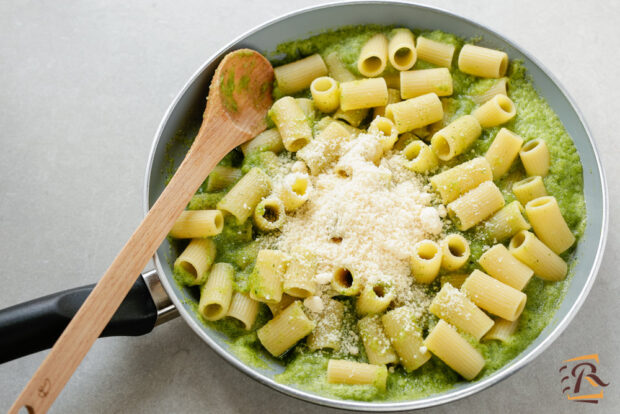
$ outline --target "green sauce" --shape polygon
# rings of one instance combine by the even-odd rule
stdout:
[[[538,95],[521,62],[512,60],[507,74],[509,95],[516,105],[518,115],[504,126],[527,140],[542,138],[548,145],[552,159],[550,171],[544,182],[549,194],[556,197],[564,217],[577,238],[581,238],[585,225],[586,212],[583,190],[582,168],[577,151],[559,119],[543,98]],[[277,380],[320,394],[337,398],[367,401],[415,399],[448,390],[463,379],[435,357],[416,371],[407,374],[400,366],[389,374],[386,392],[380,392],[373,386],[327,384],[324,373],[330,357],[353,359],[353,357],[327,351],[309,352],[302,340],[298,345],[279,359],[286,367],[285,372],[277,376]],[[563,298],[572,276],[573,248],[561,255],[569,262],[571,271],[565,281],[552,283],[534,277],[525,289],[528,299],[517,330],[508,343],[492,341],[472,344],[484,355],[487,364],[478,378],[488,376],[517,356],[531,343],[550,322]],[[357,56],[364,42],[375,33],[390,34],[391,27],[366,26],[362,27],[347,27],[308,38],[280,44],[271,56],[274,65],[290,62],[318,52],[324,57],[335,50],[350,70],[359,76],[356,65]],[[239,225],[227,217],[224,233],[214,238],[218,252],[217,260],[232,263],[236,270],[236,290],[247,292],[249,279],[257,251],[256,243],[252,241],[252,224]],[[476,106],[472,96],[484,93],[496,80],[482,79],[467,75],[452,67],[454,94],[447,99],[446,112],[452,120],[471,112]],[[244,362],[265,368],[265,355],[254,332],[246,332],[234,321],[207,322],[196,312],[197,317],[207,325],[224,332],[230,337],[231,348]],[[241,167],[245,172],[256,165],[268,173],[278,158],[273,153],[257,152],[241,160],[238,152],[224,159],[221,164]],[[482,135],[468,151],[449,163],[451,166],[484,154],[500,128],[484,128]],[[485,239],[481,231],[475,228],[463,233],[471,242],[472,255],[464,270],[478,268],[477,261],[484,248],[493,243]],[[520,162],[515,162],[511,170],[498,184],[508,203],[514,199],[511,189],[512,184],[526,176]],[[456,55],[465,41],[456,36],[438,31],[428,32],[415,32],[431,39],[456,45]],[[222,90],[225,96],[234,89],[234,73],[222,81]],[[195,207],[212,204],[220,195],[214,194],[195,201]],[[256,327],[260,327],[271,315],[263,305]],[[438,319],[432,315],[424,328],[425,335]],[[420,69],[434,66],[419,60],[414,67]],[[439,278],[428,288],[429,292],[438,292]],[[361,354],[354,359],[365,361],[364,347],[360,344]],[[239,87],[247,86],[247,80],[241,79]],[[396,72],[388,65],[387,74]],[[196,308],[195,298],[189,302]],[[350,325],[355,322],[350,320],[344,322]]]

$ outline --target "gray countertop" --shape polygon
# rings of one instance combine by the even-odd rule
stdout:
[[[316,2],[305,0],[249,2],[239,0],[158,2],[152,1],[68,1],[60,3],[37,1],[4,1],[0,3],[0,229],[1,308],[56,291],[96,281],[142,218],[142,184],[151,140],[162,115],[182,84],[210,54],[238,35],[264,21]],[[618,63],[620,59],[620,3],[610,0],[596,3],[580,1],[434,1],[421,1],[464,15],[503,33],[539,58],[567,88],[582,110],[601,152],[610,185],[611,226],[607,250],[598,278],[586,302],[566,332],[534,362],[500,384],[467,399],[431,410],[435,412],[611,412],[620,405],[620,337],[617,316],[620,312],[619,244],[616,214],[620,197],[617,178],[620,173],[617,127],[620,113]],[[50,411],[55,413],[178,412],[236,413],[241,412],[335,412],[289,398],[258,384],[223,361],[179,319],[156,328],[149,336],[133,338],[107,338],[97,342]],[[601,359],[600,374],[611,382],[599,406],[568,402],[560,391],[558,368],[563,359],[597,352]],[[41,362],[45,352],[0,365],[0,411],[6,410]]]

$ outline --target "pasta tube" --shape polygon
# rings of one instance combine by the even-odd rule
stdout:
[[[438,121],[443,118],[443,108],[438,96],[434,93],[430,93],[421,96],[396,103],[391,104],[386,106],[385,116],[393,121],[399,133],[407,132],[415,129],[420,128]]]
[[[313,141],[297,152],[297,158],[304,161],[310,170],[312,175],[317,175],[337,159],[343,142],[348,141],[351,137],[350,133],[341,123],[332,121],[321,131]]]
[[[399,357],[401,363],[405,369],[409,372],[416,370],[430,359],[431,355],[423,346],[423,340],[421,328],[416,322],[415,312],[410,307],[404,306],[390,311],[383,315],[381,320],[385,334],[390,340],[394,349]]]
[[[294,211],[307,201],[312,188],[308,175],[297,173],[291,173],[285,176],[278,190],[278,196],[282,201],[287,212]]]
[[[526,205],[525,210],[533,228],[534,232],[538,238],[557,254],[564,252],[573,245],[576,239],[567,224],[563,217],[556,199],[551,196],[545,196],[529,201]]]
[[[388,84],[388,98],[386,106],[380,106],[373,108],[373,119],[377,117],[385,117],[385,109],[387,105],[394,103],[400,102],[401,100],[400,95],[400,91],[397,89],[390,88]]]
[[[349,269],[345,267],[339,267],[334,271],[331,286],[338,294],[346,296],[354,296],[360,293],[361,285],[359,278],[355,277],[353,272]]]
[[[394,295],[392,289],[384,283],[369,284],[369,283],[365,285],[356,301],[356,310],[358,315],[378,314],[386,310],[394,298]]]
[[[338,109],[340,102],[340,91],[338,83],[332,78],[325,76],[314,79],[310,86],[310,89],[316,108],[325,113],[330,113]]]
[[[390,342],[383,329],[381,318],[377,315],[371,315],[360,319],[357,324],[368,360],[371,364],[378,365],[390,364],[398,362],[398,358]]]
[[[517,328],[519,323],[519,318],[514,321],[508,321],[500,318],[496,319],[496,320],[494,325],[488,333],[483,338],[485,341],[490,340],[497,340],[503,342],[508,342],[511,336],[513,335]]]
[[[437,168],[439,162],[435,154],[430,147],[420,140],[414,140],[406,146],[402,152],[407,161],[404,165],[406,168],[419,173],[423,173],[431,171]]]
[[[565,261],[531,233],[524,230],[516,234],[511,240],[509,246],[509,251],[520,261],[532,269],[536,275],[542,279],[550,281],[558,281],[564,279],[567,274],[567,265]]]
[[[463,46],[459,54],[458,63],[459,70],[465,73],[476,76],[488,78],[499,78],[505,75],[508,65],[508,56],[505,52],[468,44]]]
[[[494,323],[492,319],[481,310],[461,291],[449,284],[445,284],[433,300],[429,308],[430,312],[464,332],[471,334],[478,341],[490,330]]]
[[[346,82],[351,81],[357,79],[346,67],[342,62],[339,57],[338,52],[333,52],[325,57],[325,63],[328,69],[329,76],[339,82]]]
[[[216,235],[222,232],[224,222],[222,214],[219,210],[187,210],[182,212],[170,231],[169,236],[175,238],[202,238]]]
[[[503,77],[495,82],[491,87],[484,92],[478,95],[472,96],[472,100],[479,105],[485,103],[496,95],[501,94],[507,96],[507,78]]]
[[[447,161],[462,153],[472,145],[475,140],[481,135],[482,130],[477,118],[471,115],[466,115],[457,119],[434,134],[431,140],[431,146],[436,155],[443,161]]]
[[[334,384],[367,385],[371,385],[380,390],[385,390],[387,379],[387,368],[383,364],[382,366],[363,363],[345,360],[340,360],[330,359],[328,363],[327,372],[327,382]]]
[[[410,260],[411,271],[415,279],[418,283],[429,284],[435,279],[439,272],[442,261],[442,255],[440,247],[436,242],[429,240],[424,240],[414,244],[414,252]]]
[[[478,270],[474,270],[471,274],[465,281],[461,289],[476,305],[490,313],[501,317],[510,321],[516,320],[521,314],[526,304],[527,296],[522,292],[506,284],[501,282]]]
[[[425,61],[433,64],[437,66],[445,67],[449,68],[451,66],[455,47],[454,45],[435,41],[422,37],[418,37],[417,42],[417,47],[416,47],[418,58]]]
[[[253,217],[255,225],[261,230],[266,232],[275,230],[281,227],[284,223],[286,217],[284,204],[278,197],[272,197],[261,200],[255,209]]]
[[[517,201],[513,201],[494,214],[490,219],[485,222],[484,226],[488,236],[491,240],[500,241],[500,242],[509,238],[521,230],[528,230],[531,226],[525,219],[522,214],[524,210],[522,205]]]
[[[472,115],[476,117],[480,124],[484,128],[497,126],[507,122],[513,118],[516,114],[516,108],[512,100],[506,96],[500,94],[495,96],[472,112]]]
[[[312,138],[312,132],[306,116],[299,104],[295,99],[289,96],[285,96],[277,100],[272,106],[269,112],[269,115],[275,124],[280,134],[284,146],[287,151],[295,152],[302,148],[309,143]]]
[[[317,289],[317,285],[313,278],[316,266],[313,254],[301,249],[293,253],[292,257],[284,274],[283,291],[290,296],[302,298],[306,298],[314,295]]]
[[[524,167],[528,176],[538,176],[545,177],[548,173],[550,162],[550,157],[548,148],[544,140],[539,139],[535,139],[526,143],[521,150],[519,154]]]
[[[429,93],[434,93],[440,96],[448,96],[453,94],[453,81],[450,72],[447,68],[436,68],[434,69],[429,69],[400,72],[400,91],[402,99],[409,99]]]
[[[276,154],[282,152],[284,148],[280,134],[276,128],[272,128],[264,131],[251,140],[241,145],[241,149],[245,157],[246,156],[253,151],[270,151]]]
[[[198,307],[200,313],[206,320],[218,320],[226,316],[232,299],[233,289],[234,269],[229,263],[215,263],[212,267],[206,283],[202,286],[201,291],[200,299]]]
[[[468,261],[470,254],[469,242],[462,236],[458,234],[449,234],[440,243],[442,255],[441,267],[446,270],[451,271],[461,268]]]
[[[254,210],[262,198],[268,195],[271,190],[271,180],[262,169],[255,167],[249,170],[222,199],[217,205],[217,208],[234,216],[240,224],[244,223],[252,214]]]
[[[208,271],[215,260],[216,252],[216,247],[214,242],[210,239],[193,239],[178,258],[174,261],[174,273],[176,277],[182,284],[190,286],[193,285],[200,285],[204,283],[208,275]]]
[[[274,68],[274,75],[280,92],[285,95],[290,95],[308,88],[313,80],[319,77],[327,75],[327,68],[323,60],[319,54],[315,54],[305,58],[291,63]]]
[[[356,110],[386,105],[388,100],[388,90],[386,82],[383,78],[375,78],[371,79],[364,79],[341,83],[340,88],[340,108],[344,111]]]
[[[318,315],[315,328],[306,340],[308,348],[313,351],[319,349],[329,348],[335,350],[339,350],[341,346],[341,336],[340,332],[344,317],[344,305],[339,301],[332,299],[328,299],[322,312]]]
[[[515,258],[503,244],[497,244],[489,249],[480,256],[478,262],[487,273],[494,278],[518,290],[523,290],[533,275],[533,270]]]
[[[285,253],[277,250],[269,250],[263,249],[258,252],[255,265],[249,279],[250,291],[250,297],[254,300],[265,303],[271,304],[275,304],[281,301],[283,292],[283,278],[288,266],[289,259]]]
[[[477,187],[447,205],[448,213],[456,223],[457,228],[462,231],[467,230],[484,220],[503,207],[505,202],[502,193],[492,181],[485,181]]]
[[[400,71],[405,71],[410,69],[415,64],[417,57],[417,52],[414,45],[414,34],[408,29],[404,28],[400,28],[392,31],[388,46],[388,55],[391,65],[396,69]]]
[[[245,330],[250,330],[253,326],[257,317],[259,309],[259,302],[255,301],[244,294],[239,292],[234,292],[231,301],[228,311],[226,316],[236,319],[242,324]]]
[[[357,63],[358,71],[364,76],[370,78],[380,75],[385,69],[388,59],[388,41],[385,35],[381,34],[375,34],[362,46]]]
[[[493,179],[496,180],[500,178],[507,173],[518,155],[523,143],[523,139],[505,128],[502,128],[498,133],[486,153],[485,156],[491,167],[493,172]]]
[[[214,192],[225,189],[237,182],[241,178],[242,174],[241,169],[237,168],[221,166],[217,165],[208,176],[206,191],[210,192]]]
[[[485,365],[485,361],[481,354],[460,335],[454,327],[441,319],[424,341],[424,345],[434,354],[451,368],[462,376],[467,380],[473,380],[480,372]]]
[[[532,176],[527,178],[513,184],[512,189],[514,194],[517,199],[522,205],[526,205],[530,201],[537,198],[542,197],[548,195],[546,190],[541,176]]]
[[[384,152],[391,150],[395,143],[398,139],[398,132],[395,127],[393,123],[390,119],[383,117],[376,117],[371,123],[368,129],[368,132],[374,135],[378,136],[380,142]]]
[[[460,289],[460,288],[466,279],[469,275],[468,274],[454,273],[456,274],[452,274],[444,275],[440,277],[440,281],[441,287],[448,283],[454,287],[458,289]]]
[[[300,301],[294,301],[293,303],[259,329],[256,331],[258,338],[267,351],[276,357],[281,355],[286,351],[311,332],[315,326],[314,322],[309,319],[304,312]]]
[[[462,195],[472,190],[484,182],[493,180],[492,170],[487,160],[483,157],[479,157],[458,165],[441,173],[431,177],[430,182],[434,190],[440,194],[443,203],[448,203],[455,200]]]

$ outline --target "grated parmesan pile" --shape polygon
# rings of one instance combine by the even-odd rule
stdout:
[[[316,266],[315,280],[321,289],[324,300],[330,295],[329,283],[334,270],[339,267],[347,267],[361,282],[361,286],[382,282],[392,287],[396,306],[409,305],[420,318],[426,313],[431,300],[422,286],[415,284],[410,269],[409,259],[417,242],[426,239],[437,239],[442,231],[445,208],[430,206],[434,198],[424,185],[422,177],[404,167],[405,158],[394,152],[387,153],[378,165],[369,160],[372,149],[379,141],[380,136],[362,132],[344,148],[338,164],[341,168],[344,162],[349,177],[339,175],[333,165],[323,173],[310,177],[312,188],[307,202],[289,216],[278,234],[264,236],[263,241],[272,247],[295,255],[301,248],[312,253]],[[319,297],[312,297],[303,302],[310,311],[320,313],[324,308]],[[358,352],[352,344],[348,352],[354,354]]]

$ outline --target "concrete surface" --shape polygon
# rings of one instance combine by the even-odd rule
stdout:
[[[151,139],[167,106],[184,82],[207,57],[230,39],[264,21],[316,2],[306,0],[268,1],[72,1],[4,1],[0,3],[0,241],[1,308],[69,287],[95,282],[142,218],[142,183]],[[428,411],[433,413],[540,412],[552,413],[613,412],[620,404],[620,371],[618,322],[620,283],[617,273],[620,228],[616,219],[620,199],[617,133],[620,47],[618,23],[620,4],[611,0],[595,3],[580,1],[452,1],[424,1],[472,18],[508,36],[538,57],[563,83],[581,107],[599,146],[610,182],[612,218],[607,252],[597,281],[587,301],[567,331],[531,365],[491,389],[461,401]],[[256,383],[217,357],[180,319],[157,328],[151,335],[138,338],[111,338],[98,341],[51,410],[55,413],[194,412],[208,413],[337,412],[294,400]],[[601,355],[601,374],[610,384],[599,406],[570,403],[562,396],[557,369],[563,359],[590,353]],[[44,352],[0,366],[0,411],[6,410],[43,359]]]

